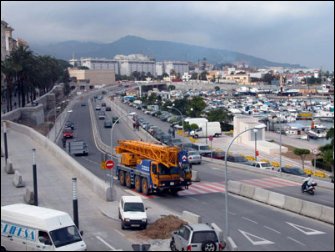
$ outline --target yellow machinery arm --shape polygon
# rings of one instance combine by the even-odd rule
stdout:
[[[118,141],[119,145],[115,149],[118,154],[122,153],[127,152],[134,154],[143,158],[146,158],[163,164],[168,167],[178,166],[178,151],[179,151],[177,147],[172,147],[159,145],[145,142],[141,141],[129,140],[122,140]]]

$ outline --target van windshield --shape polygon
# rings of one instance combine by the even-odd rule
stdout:
[[[83,241],[82,240],[79,234],[78,230],[76,226],[68,226],[70,227],[66,227],[59,229],[51,231],[50,230],[50,235],[56,248],[64,246],[81,241]]]
[[[144,212],[144,207],[143,203],[131,202],[127,203],[125,203],[124,206],[124,211],[126,212],[130,211],[131,212]]]

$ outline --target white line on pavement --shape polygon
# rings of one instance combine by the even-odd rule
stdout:
[[[95,237],[99,240],[112,250],[115,251],[116,249],[109,244],[100,237],[101,236],[97,236]]]
[[[290,237],[286,237],[289,239],[303,246],[307,246],[303,243],[301,243],[301,242]]]
[[[279,234],[280,234],[280,232],[267,226],[263,226],[266,228]]]
[[[246,217],[242,216],[243,219],[247,220],[256,224],[259,224],[257,222]]]

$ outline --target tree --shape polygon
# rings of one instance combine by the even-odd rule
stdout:
[[[225,122],[227,123],[232,121],[233,119],[233,115],[227,110],[222,108],[218,108],[218,109],[211,110],[211,111],[207,113],[207,118],[210,122],[217,121],[221,122]]]
[[[201,114],[204,109],[205,109],[206,105],[206,104],[202,97],[193,97],[191,101],[188,104],[187,111],[189,111],[189,115],[192,117],[200,117]]]
[[[169,91],[174,90],[177,88],[173,85],[169,85],[168,88]]]
[[[302,161],[302,169],[304,169],[304,161],[307,155],[310,154],[310,150],[306,149],[295,148],[293,151],[295,155],[301,156],[300,157]]]
[[[220,87],[219,86],[215,86],[215,91],[220,91]]]
[[[200,75],[200,80],[204,80],[207,81],[207,77],[208,73],[207,71],[203,71]]]

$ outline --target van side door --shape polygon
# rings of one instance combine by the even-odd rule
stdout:
[[[28,234],[32,234],[33,239],[34,237],[34,230],[15,224],[13,224],[2,221],[1,224],[1,246],[5,248],[8,251],[25,251],[27,248],[27,236]]]

